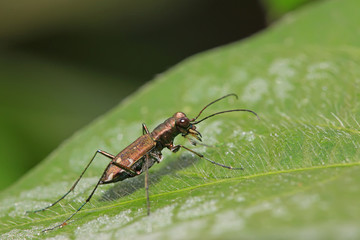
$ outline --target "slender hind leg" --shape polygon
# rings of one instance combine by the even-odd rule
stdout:
[[[145,181],[144,179],[145,185],[146,196],[147,204],[147,214],[149,217],[150,213],[150,207],[149,190],[149,176],[148,172],[149,166],[149,154],[146,154],[145,157],[145,163],[144,161],[145,167]],[[143,135],[147,134],[150,135],[150,133],[146,125],[144,123],[142,124],[143,130]]]
[[[147,153],[145,156],[145,189],[146,193],[147,207],[147,214],[149,217],[150,213],[150,207],[149,190],[149,177],[148,170],[149,164],[148,166],[149,161],[149,157]]]
[[[176,152],[181,148],[183,148],[188,151],[191,152],[199,157],[204,159],[214,164],[228,169],[235,170],[245,170],[242,168],[235,168],[231,166],[227,166],[220,163],[218,163],[205,157],[204,155],[197,152],[182,145],[176,145],[174,146],[170,145],[169,147],[171,151],[175,153]]]
[[[83,204],[62,223],[51,228],[50,228],[43,230],[43,232],[50,231],[56,228],[60,228],[67,225],[67,222],[76,214],[89,202],[95,192],[97,188],[101,183],[101,181],[106,172],[108,167],[107,167],[103,173],[101,177],[98,181],[91,193]],[[109,166],[112,164],[110,163],[108,166]]]
[[[113,159],[116,157],[111,154],[101,150],[97,150],[92,158],[83,171],[79,177],[75,182],[71,188],[60,198],[56,201],[48,206],[44,208],[33,211],[27,211],[27,213],[34,213],[38,212],[43,211],[55,205],[63,199],[71,192],[72,192],[84,174],[95,158],[97,154],[98,153],[99,153],[111,159]]]
[[[68,224],[66,223],[73,218],[73,216],[77,214],[91,199],[99,185],[103,184],[102,180],[106,173],[110,165],[115,165],[115,164],[112,160],[105,169],[103,173],[97,183],[93,189],[91,193],[83,204],[62,223],[51,228],[50,228],[43,230],[43,232],[52,230],[56,228],[60,228]],[[117,166],[122,169],[126,170],[129,168],[119,163],[116,163],[116,167]],[[111,156],[113,155],[108,155]]]

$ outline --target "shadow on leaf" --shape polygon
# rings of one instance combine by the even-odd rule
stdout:
[[[121,182],[115,184],[113,187],[106,191],[100,199],[100,201],[111,201],[130,195],[136,191],[144,187],[144,182],[145,174],[143,173],[142,175],[132,178],[127,179]],[[149,183],[150,187],[160,181],[163,176],[168,175],[180,170],[188,167],[200,159],[196,157],[192,157],[188,155],[183,155],[172,161],[166,166],[157,171],[149,173]],[[167,160],[163,159],[162,164]]]

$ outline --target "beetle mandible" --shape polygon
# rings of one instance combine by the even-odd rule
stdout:
[[[174,145],[173,140],[180,134],[189,140],[194,146],[197,143],[188,138],[189,135],[202,142],[202,134],[197,130],[195,125],[207,119],[220,114],[239,111],[244,111],[252,113],[259,119],[258,115],[254,111],[246,109],[233,109],[214,113],[200,120],[197,120],[204,110],[211,105],[227,97],[232,96],[238,98],[237,95],[232,93],[224,96],[213,101],[206,105],[198,114],[195,118],[190,119],[182,112],[177,112],[171,117],[167,119],[156,127],[151,133],[145,124],[142,124],[143,135],[136,140],[115,156],[102,150],[97,150],[81,174],[69,190],[63,196],[53,203],[46,207],[35,211],[28,211],[33,213],[43,211],[55,205],[67,196],[71,192],[72,192],[82,177],[97,155],[99,153],[111,159],[105,170],[85,202],[61,224],[43,231],[52,230],[56,228],[65,226],[69,220],[85,206],[89,202],[99,185],[117,182],[129,178],[137,176],[145,171],[145,185],[147,204],[147,214],[150,215],[150,205],[148,187],[148,169],[152,167],[155,163],[159,163],[162,159],[162,155],[161,151],[165,148],[167,148],[174,153],[182,148],[216,165],[229,169],[243,170],[243,168],[235,168],[221,164],[207,158],[203,155],[183,145]]]

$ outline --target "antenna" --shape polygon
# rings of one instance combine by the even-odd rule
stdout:
[[[199,113],[196,117],[190,120],[192,122],[196,120],[206,108],[215,103],[221,100],[230,96],[235,96],[237,100],[238,98],[238,96],[236,94],[232,93],[230,94],[228,94],[211,102],[204,107]]]
[[[253,114],[257,117],[258,120],[260,120],[259,116],[254,111],[246,109],[234,109],[232,110],[228,110],[215,113],[208,116],[198,121],[194,122],[191,123],[195,125],[203,121],[216,115],[217,115],[230,112],[240,111],[244,111],[249,112]]]

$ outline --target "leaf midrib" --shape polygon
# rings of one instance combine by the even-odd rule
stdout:
[[[214,181],[193,186],[162,193],[151,195],[151,198],[156,198],[160,197],[174,194],[192,190],[204,187],[218,184],[226,182],[238,181],[247,179],[251,179],[268,176],[287,173],[300,172],[315,170],[320,169],[325,169],[341,167],[345,167],[360,166],[360,162],[354,162],[350,163],[341,163],[328,165],[307,167],[303,168],[299,168],[282,170],[260,173],[244,176],[222,179],[218,179]],[[146,197],[116,203],[104,206],[96,207],[89,209],[84,209],[79,213],[95,212],[103,210],[106,210],[139,201],[144,201]],[[65,213],[54,216],[41,219],[4,228],[0,229],[0,231],[10,230],[11,228],[26,226],[32,224],[45,222],[53,220],[60,218],[64,218],[71,215],[73,213]],[[310,186],[301,190],[303,191],[314,186],[315,185]],[[293,194],[294,191],[286,193],[286,195]],[[330,179],[325,179],[328,181],[335,179],[334,177]]]

